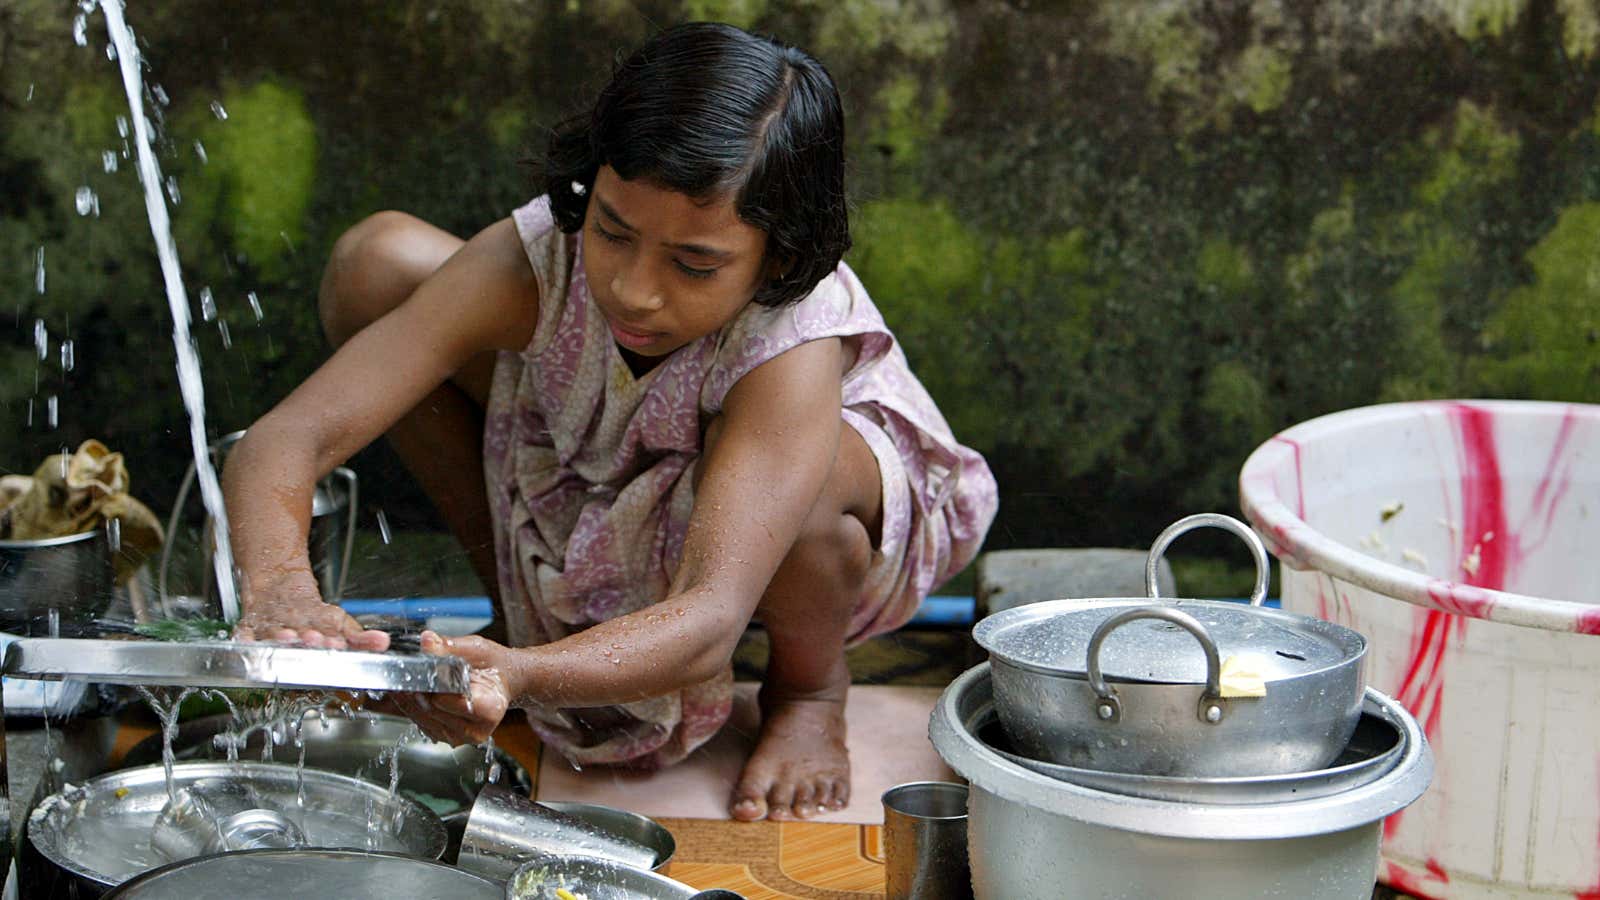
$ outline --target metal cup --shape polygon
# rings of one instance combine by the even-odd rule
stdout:
[[[969,900],[972,896],[967,849],[967,786],[960,784],[941,782],[913,782],[892,787],[883,794],[886,871],[886,900]]]
[[[614,861],[648,873],[657,863],[657,851],[638,842],[533,801],[501,786],[490,784],[481,790],[467,818],[457,863],[459,867],[499,880],[508,879],[524,861],[538,854],[594,857]]]
[[[214,853],[250,849],[288,849],[303,846],[306,838],[300,828],[276,810],[269,808],[248,785],[217,779],[202,779],[177,791],[158,816],[151,833],[151,847],[169,861],[176,862]]]

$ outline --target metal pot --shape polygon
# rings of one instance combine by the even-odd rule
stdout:
[[[1226,516],[1203,514],[1184,519],[1165,530],[1152,547],[1146,567],[1150,599],[1131,598],[1053,601],[1018,607],[987,617],[974,628],[974,639],[989,652],[994,668],[995,707],[1009,737],[1023,755],[1064,766],[1160,776],[1219,777],[1282,774],[1325,768],[1346,746],[1361,714],[1366,639],[1354,631],[1319,619],[1263,608],[1268,570],[1264,548],[1248,526]],[[1257,562],[1257,582],[1249,606],[1221,601],[1163,600],[1156,596],[1155,575],[1162,554],[1176,536],[1201,525],[1225,528],[1246,539]],[[1243,661],[1258,679],[1259,697],[1232,688],[1223,675],[1230,661]]]
[[[115,570],[110,542],[104,529],[97,528],[92,531],[55,538],[0,541],[0,631],[33,636],[52,636],[50,610],[55,610],[59,633],[68,636],[87,632],[95,618],[103,615],[113,598]]]
[[[319,481],[314,489],[308,539],[308,554],[323,600],[335,604],[342,598],[352,556],[358,513],[358,478],[350,468],[338,467],[328,476]],[[176,529],[196,474],[192,462],[180,486],[167,525],[168,538],[163,547],[158,576],[158,591],[164,605],[170,602],[168,580]],[[212,539],[213,522],[208,515],[200,534],[205,546],[203,608],[213,611],[220,610],[212,557],[214,550]],[[243,437],[243,430],[224,435],[209,446],[212,462],[220,471],[229,449]]]
[[[29,814],[27,841],[30,854],[22,866],[30,896],[48,896],[59,887],[77,891],[80,896],[100,896],[108,889],[169,861],[150,845],[158,820],[169,801],[162,765],[112,772],[47,797]],[[397,852],[436,860],[446,848],[446,831],[436,815],[403,795],[390,798],[386,788],[346,776],[282,764],[246,762],[179,763],[173,767],[173,787],[182,789],[203,781],[246,782],[256,794],[295,823],[312,847]]]
[[[118,900],[191,900],[195,898],[226,897],[230,900],[281,900],[285,898],[312,900],[392,900],[396,898],[450,898],[454,900],[501,900],[504,888],[497,882],[433,861],[392,854],[300,849],[232,852],[172,864],[132,879],[107,895]]]
[[[1368,900],[1375,883],[1382,819],[1406,807],[1425,790],[1432,774],[1432,757],[1418,724],[1398,703],[1372,690],[1366,698],[1403,736],[1403,753],[1393,768],[1371,780],[1332,795],[1258,804],[1226,805],[1130,797],[1057,780],[1006,760],[980,741],[975,731],[988,701],[991,666],[983,664],[962,675],[942,695],[931,718],[930,737],[941,757],[970,783],[968,840],[974,891],[978,900],[1031,900],[1064,895],[1104,898],[1183,897],[1187,900],[1236,900],[1241,897],[1281,897],[1299,900]]]

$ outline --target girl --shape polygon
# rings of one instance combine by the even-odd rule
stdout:
[[[467,658],[476,676],[472,698],[412,698],[408,711],[431,736],[456,742],[486,738],[510,706],[524,708],[538,736],[579,764],[669,765],[715,734],[732,709],[731,653],[752,618],[768,630],[772,651],[761,692],[762,732],[729,802],[737,819],[783,818],[843,807],[850,794],[843,721],[847,645],[903,625],[926,594],[972,559],[996,510],[996,486],[981,457],[957,443],[842,256],[848,247],[841,101],[825,69],[804,52],[726,25],[688,24],[661,33],[621,64],[589,114],[559,126],[547,152],[543,196],[465,242],[401,213],[377,213],[338,240],[320,292],[323,323],[338,352],[304,384],[251,428],[227,466],[226,488],[242,580],[244,636],[383,650],[388,640],[320,601],[305,555],[311,490],[318,479],[378,435],[387,434],[470,553],[503,610],[510,644],[424,635],[424,649]]]

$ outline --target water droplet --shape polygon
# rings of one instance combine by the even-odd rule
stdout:
[[[209,323],[217,318],[217,311],[213,291],[208,284],[202,287],[199,293],[199,297],[201,305],[202,320]]]
[[[120,518],[111,518],[106,521],[106,529],[109,547],[112,554],[120,553],[121,549],[121,531]]]
[[[48,610],[47,617],[47,623],[48,633],[51,638],[60,638],[60,618],[59,609],[53,607]]]
[[[253,291],[247,293],[247,300],[254,315],[257,322],[261,322],[264,317],[263,311],[257,294]]]
[[[194,150],[203,165],[208,163],[208,158],[207,153],[202,143],[197,139],[194,143]]]
[[[77,190],[75,196],[75,205],[77,212],[80,216],[86,216],[95,210],[96,198],[92,189],[87,186],[80,186]]]
[[[115,120],[119,136],[126,138],[129,136],[130,124],[128,118],[122,115],[118,115]]]
[[[166,190],[173,205],[179,205],[181,202],[181,197],[175,176],[168,176],[165,181]]]
[[[157,84],[151,86],[152,95],[157,102],[163,106],[170,106],[170,100],[169,96],[161,85]]]
[[[227,120],[228,114],[220,101],[213,100],[210,105],[210,109],[219,120]]]
[[[391,544],[392,536],[389,524],[386,515],[381,508],[376,511],[376,519],[379,527],[381,540],[386,545]]]
[[[226,320],[219,320],[217,324],[219,332],[224,349],[232,349],[231,335]]]
[[[59,412],[58,397],[55,395],[50,395],[47,399],[47,424],[49,428],[54,429],[59,426]]]
[[[118,59],[118,55],[116,47],[114,43],[108,43],[106,46],[106,56],[108,60],[115,61]]]
[[[75,365],[75,349],[74,342],[69,339],[64,339],[60,345],[60,353],[61,367],[64,372],[69,372],[73,370]]]
[[[35,282],[37,294],[44,294],[46,290],[45,248],[41,245],[36,252],[36,263]]]
[[[103,168],[106,173],[112,173],[118,171],[118,158],[115,151],[107,150],[102,152],[102,158]]]
[[[27,402],[26,426],[31,428],[33,424],[33,398],[30,397]]]
[[[25,101],[30,103],[33,98],[35,85],[30,82],[26,95]]]
[[[39,361],[44,361],[48,356],[48,333],[44,322],[41,318],[35,320],[34,331],[34,342]]]
[[[88,45],[87,33],[87,16],[80,12],[73,20],[72,30],[74,43],[78,46],[85,47]]]

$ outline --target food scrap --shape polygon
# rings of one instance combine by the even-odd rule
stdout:
[[[1386,504],[1380,508],[1380,517],[1382,522],[1387,522],[1402,511],[1404,507],[1403,501],[1395,500]]]
[[[1402,557],[1405,561],[1410,562],[1425,570],[1428,568],[1428,562],[1426,558],[1420,551],[1407,547],[1402,549]]]

